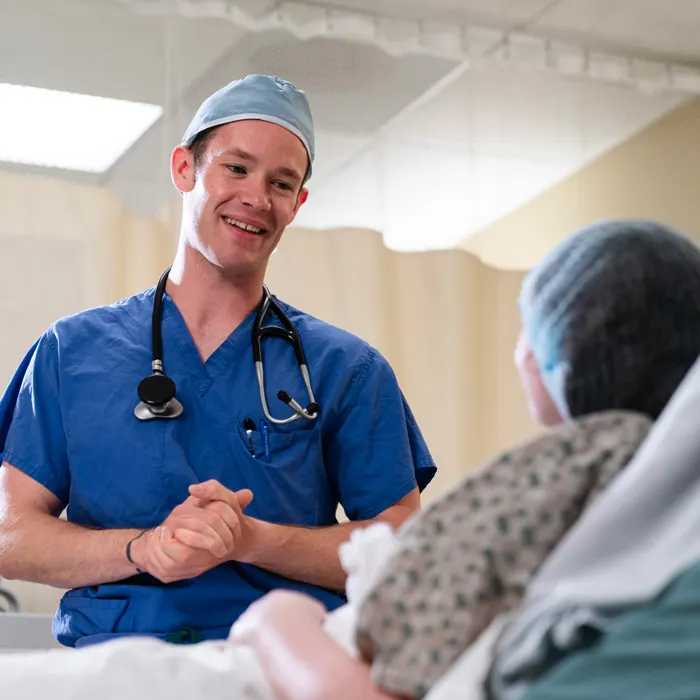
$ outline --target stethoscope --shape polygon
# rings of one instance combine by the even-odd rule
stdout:
[[[280,306],[269,291],[267,286],[263,285],[263,296],[253,324],[251,341],[256,374],[263,411],[266,419],[275,424],[287,424],[302,418],[313,420],[317,418],[320,408],[314,397],[306,359],[301,340],[296,330]],[[145,378],[138,384],[138,395],[141,400],[134,409],[135,416],[140,420],[145,421],[156,419],[175,419],[183,413],[183,405],[176,397],[176,386],[173,380],[166,375],[162,357],[162,335],[161,331],[163,300],[170,267],[162,275],[156,288],[153,304],[152,319],[152,375]],[[270,413],[266,399],[262,347],[262,340],[267,337],[282,338],[292,345],[296,358],[309,398],[309,404],[304,408],[285,391],[281,389],[277,394],[278,398],[293,410],[295,414],[283,419],[276,419]],[[274,325],[262,326],[263,320],[269,311],[277,316],[283,327]]]

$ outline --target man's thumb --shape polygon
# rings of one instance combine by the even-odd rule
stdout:
[[[242,490],[236,491],[236,495],[241,509],[245,509],[253,500],[253,492],[247,488]]]

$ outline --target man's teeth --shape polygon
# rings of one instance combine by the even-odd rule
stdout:
[[[257,234],[262,233],[263,229],[258,228],[240,221],[235,220],[228,217],[224,217],[224,219],[228,224],[236,226],[244,230]]]

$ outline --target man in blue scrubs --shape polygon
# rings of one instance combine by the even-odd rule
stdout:
[[[269,257],[306,197],[305,183],[311,173],[314,153],[313,121],[305,94],[279,78],[255,75],[229,84],[203,103],[171,158],[171,175],[184,203],[180,240],[165,291],[162,324],[163,360],[185,410],[177,419],[140,421],[134,416],[138,385],[151,368],[151,318],[155,289],[55,322],[32,348],[0,401],[0,575],[68,588],[54,620],[54,635],[66,646],[81,646],[128,634],[152,634],[176,643],[221,638],[247,606],[270,590],[282,587],[309,592],[333,610],[343,602],[344,575],[336,552],[353,528],[381,519],[397,526],[420,506],[419,492],[435,474],[434,463],[388,363],[375,349],[354,336],[279,302],[301,337],[319,410],[318,418],[279,425],[265,420],[253,361],[251,333]],[[277,337],[263,343],[267,402],[274,418],[288,417],[292,411],[276,397],[282,387],[306,406],[306,390],[291,346]],[[334,514],[340,502],[351,522],[338,525]],[[57,517],[67,506],[67,520]]]

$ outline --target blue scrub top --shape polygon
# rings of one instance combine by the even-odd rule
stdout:
[[[255,497],[245,513],[268,522],[315,527],[334,525],[339,502],[350,520],[372,519],[418,486],[423,490],[435,473],[433,460],[389,365],[379,352],[357,337],[279,302],[301,337],[321,414],[316,421],[300,420],[285,426],[270,425],[267,454],[260,429],[252,433],[255,456],[250,453],[243,423],[249,417],[259,426],[263,416],[253,362],[251,334],[255,312],[251,313],[204,364],[175,304],[165,295],[162,326],[164,366],[174,381],[185,412],[177,420],[138,421],[134,415],[139,381],[151,371],[150,327],[154,290],[150,290],[110,306],[91,310],[58,321],[39,340],[20,367],[0,403],[0,445],[4,460],[42,484],[67,506],[67,520],[91,528],[149,528],[159,525],[188,495],[189,485],[215,478],[231,490],[250,489]],[[341,593],[290,580],[251,565],[229,561],[196,578],[164,585],[146,573],[118,582],[71,590],[63,597],[54,621],[54,635],[63,645],[80,646],[126,634],[151,634],[163,637],[184,630],[196,630],[193,638],[225,638],[232,623],[251,603],[275,587],[307,591],[333,610],[344,602]],[[304,406],[309,400],[290,344],[274,338],[263,341],[266,393],[272,415],[279,419],[292,413],[275,395],[283,388]],[[277,322],[270,313],[264,323]]]

